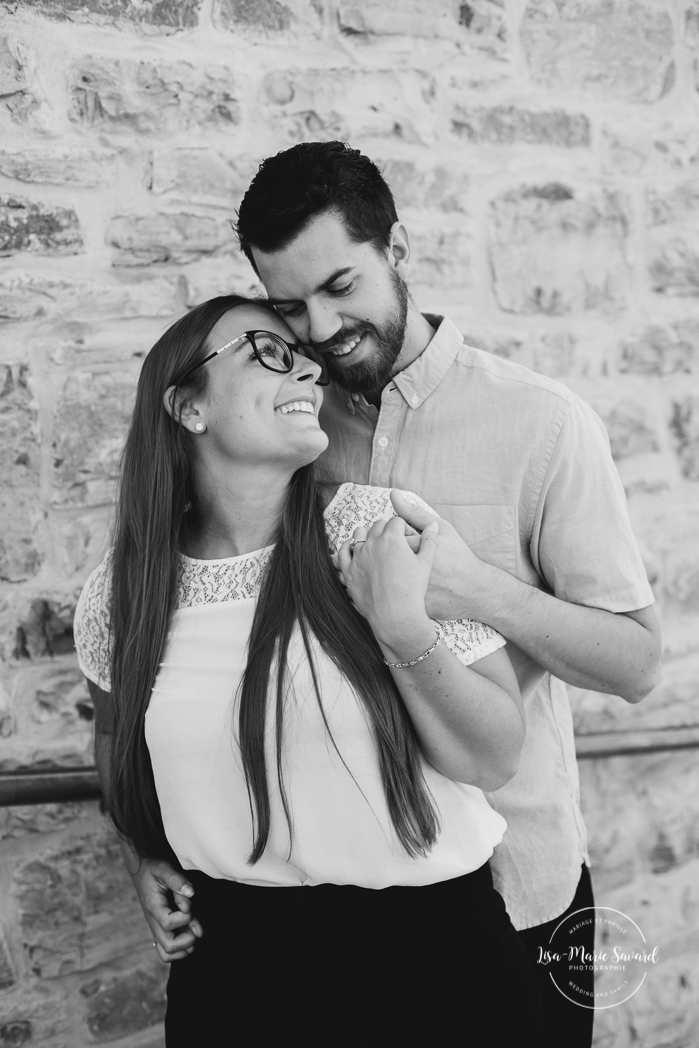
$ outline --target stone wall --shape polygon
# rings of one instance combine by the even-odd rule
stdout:
[[[422,308],[450,313],[473,343],[562,380],[589,400],[606,423],[662,615],[666,655],[662,684],[640,707],[588,692],[573,695],[598,902],[627,912],[660,949],[660,962],[631,1002],[597,1014],[597,1046],[691,1046],[699,1042],[699,771],[694,747],[699,737],[699,202],[699,5],[695,0],[120,0],[0,1],[0,604],[0,770],[90,763],[90,704],[72,651],[71,620],[80,586],[105,547],[117,461],[142,357],[173,315],[213,294],[255,285],[228,224],[260,159],[299,140],[343,138],[381,162],[418,247],[413,292]],[[58,804],[0,810],[0,1045],[76,1048],[95,1043],[141,1048],[160,1046],[165,969],[156,962],[128,880],[94,804]]]

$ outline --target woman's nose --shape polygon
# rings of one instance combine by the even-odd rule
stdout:
[[[322,377],[323,369],[321,364],[300,353],[293,351],[294,365],[292,369],[292,374],[295,379],[300,382],[308,381],[315,383]]]

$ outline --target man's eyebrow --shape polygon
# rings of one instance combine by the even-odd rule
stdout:
[[[337,280],[351,272],[356,267],[352,266],[346,266],[336,271],[313,290],[313,295],[329,289]],[[267,301],[273,305],[280,305],[300,301],[299,299],[287,298],[278,298],[270,297]]]

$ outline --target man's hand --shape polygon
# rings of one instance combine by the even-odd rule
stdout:
[[[163,860],[142,860],[137,869],[130,871],[145,918],[151,931],[159,958],[168,963],[188,956],[203,933],[200,923],[195,919],[191,919],[191,899],[195,891],[184,876]]]
[[[490,625],[542,667],[570,685],[621,696],[631,703],[639,702],[657,684],[661,649],[660,631],[653,608],[649,607],[618,613],[565,601],[525,583],[501,569],[480,560],[449,524],[440,518],[435,560],[426,596],[426,612],[434,619],[475,619]],[[396,512],[414,528],[421,530],[435,517],[394,490],[391,497]]]
[[[438,532],[435,539],[437,547],[425,600],[427,614],[433,619],[444,620],[479,617],[469,613],[469,608],[464,606],[464,594],[477,591],[479,587],[488,585],[485,565],[471,550],[451,524],[408,499],[397,488],[391,491],[391,500],[396,513],[412,528],[421,533],[430,523],[438,522]]]

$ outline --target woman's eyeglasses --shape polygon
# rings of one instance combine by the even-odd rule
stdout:
[[[293,367],[293,352],[300,353],[321,366],[321,373],[316,383],[323,386],[329,385],[329,378],[322,357],[306,346],[294,345],[287,342],[280,336],[264,330],[247,331],[207,356],[181,375],[179,379],[174,385],[181,386],[184,380],[209,361],[226,350],[247,340],[250,344],[257,360],[264,368],[277,373],[289,373]]]

